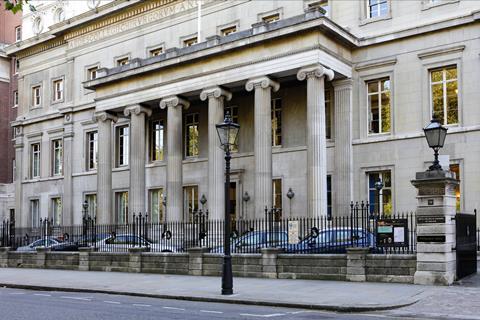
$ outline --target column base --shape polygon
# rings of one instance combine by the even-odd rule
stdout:
[[[455,279],[455,272],[445,272],[423,271],[416,271],[414,275],[414,284],[425,285],[442,285],[447,286],[453,284]]]

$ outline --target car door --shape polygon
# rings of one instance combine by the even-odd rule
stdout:
[[[237,240],[235,247],[235,252],[240,253],[254,253],[259,251],[261,247],[265,242],[265,234],[262,232],[255,232],[246,235]]]

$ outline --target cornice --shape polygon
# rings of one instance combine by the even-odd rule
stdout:
[[[463,52],[465,48],[465,45],[458,45],[460,46],[456,46],[444,48],[437,48],[433,50],[424,51],[419,53],[417,55],[419,59],[422,59],[429,58],[441,55],[453,54],[454,53]]]
[[[355,67],[356,72],[357,71],[364,71],[362,70],[377,68],[391,66],[396,64],[397,62],[397,58],[388,58],[390,59],[386,59],[371,61],[362,63],[358,63]]]

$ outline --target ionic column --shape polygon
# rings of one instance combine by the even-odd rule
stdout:
[[[114,220],[114,216],[112,208],[112,147],[114,143],[112,139],[112,122],[117,122],[117,117],[107,112],[100,112],[95,115],[95,118],[98,123],[98,156],[97,179],[97,211],[96,222],[99,224],[111,224]]]
[[[308,217],[315,217],[327,215],[327,173],[326,150],[326,134],[325,111],[324,80],[326,76],[329,80],[333,79],[334,75],[333,71],[320,65],[302,68],[297,75],[298,80],[302,81],[307,79],[307,134],[306,138],[307,144],[307,211]]]
[[[131,116],[130,125],[130,150],[129,154],[130,178],[129,205],[129,221],[134,221],[131,219],[133,214],[145,214],[146,210],[145,191],[145,180],[146,140],[145,121],[147,117],[151,116],[152,112],[151,110],[140,105],[133,105],[124,109],[124,116]]]
[[[278,83],[266,77],[262,77],[250,80],[246,84],[246,90],[251,91],[255,89],[254,94],[254,148],[255,170],[255,184],[254,191],[255,217],[264,217],[264,207],[270,208],[272,205],[272,136],[271,110],[271,91],[277,92],[279,88]]]
[[[349,214],[350,204],[353,199],[353,166],[352,143],[352,88],[353,82],[350,78],[345,80],[336,81],[333,83],[335,94],[334,98],[335,110],[335,131],[335,148],[334,152],[335,166],[335,174],[333,178],[333,186],[335,206],[334,207],[337,215],[345,215]]]
[[[188,108],[191,103],[177,96],[173,96],[162,99],[160,103],[160,108],[167,108],[167,184],[167,204],[166,221],[181,221],[183,216],[183,166],[182,162],[183,158],[182,127],[182,108]]]
[[[214,87],[203,90],[200,95],[202,101],[208,100],[208,201],[209,217],[212,219],[223,219],[225,212],[224,169],[224,153],[220,147],[220,142],[216,130],[216,124],[221,123],[224,118],[224,100],[231,100],[231,93],[219,87]]]

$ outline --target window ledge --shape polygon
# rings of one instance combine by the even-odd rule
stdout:
[[[383,21],[392,19],[391,13],[388,14],[383,16],[374,17],[370,18],[366,18],[360,21],[359,25],[362,26],[372,23],[379,22],[379,21]]]
[[[56,176],[54,177],[40,178],[36,178],[26,179],[21,182],[24,184],[35,183],[51,181],[62,180],[65,178],[62,176]]]
[[[112,168],[112,172],[118,172],[127,171],[129,170],[129,166],[122,166],[120,167]]]
[[[32,111],[33,110],[42,109],[42,106],[30,106],[30,110]]]
[[[189,158],[183,159],[182,164],[188,164],[192,163],[207,162],[208,160],[208,158],[191,157]]]
[[[163,167],[167,166],[166,165],[166,161],[164,160],[160,161],[156,161],[150,162],[146,164],[146,168]]]
[[[97,170],[91,170],[87,171],[78,173],[72,174],[72,177],[77,177],[84,176],[95,175],[97,174]]]
[[[427,1],[423,1],[421,10],[423,11],[438,7],[445,5],[457,3],[461,0],[440,0],[439,2],[435,3],[430,3]]]

